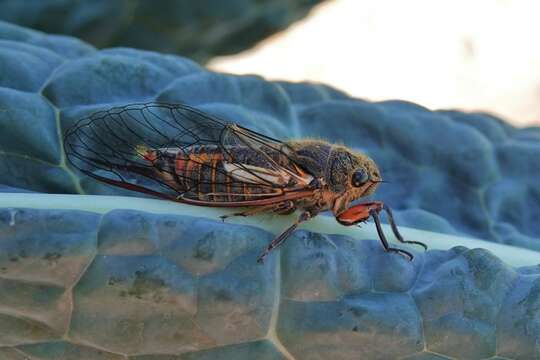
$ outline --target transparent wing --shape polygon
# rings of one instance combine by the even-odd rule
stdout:
[[[226,197],[224,192],[216,194],[214,189],[243,189],[254,198],[266,198],[283,194],[284,190],[291,191],[306,189],[312,177],[301,169],[301,165],[296,162],[294,150],[285,143],[220,119],[183,104],[147,103],[129,105],[95,113],[79,122],[65,132],[64,142],[67,158],[74,167],[87,175],[104,182],[132,190],[170,199],[188,198],[199,199],[201,192],[214,192],[214,200],[221,194],[221,199],[246,200],[241,197]],[[188,161],[192,165],[196,163],[198,171],[179,171],[178,161]]]

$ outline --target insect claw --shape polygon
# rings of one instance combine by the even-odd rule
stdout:
[[[410,261],[413,261],[414,257],[411,253],[405,250],[394,248],[389,248],[387,251],[395,252],[403,256],[408,257],[406,258]]]
[[[423,247],[425,252],[426,250],[427,252],[428,248],[427,245],[421,242],[415,241],[405,241],[405,243],[418,245]]]
[[[407,258],[408,261],[412,261],[414,259],[414,255],[411,253],[405,250],[397,248],[390,247],[384,250],[387,252],[391,252],[396,253]]]

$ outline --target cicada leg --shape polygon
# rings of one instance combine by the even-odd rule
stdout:
[[[266,256],[274,249],[281,245],[292,233],[300,224],[312,218],[311,212],[305,210],[300,216],[294,223],[277,237],[271,241],[263,253],[258,257],[257,262],[259,263],[263,263]]]
[[[350,226],[358,224],[358,223],[367,221],[371,215],[371,211],[374,210],[379,213],[383,208],[383,203],[379,201],[374,201],[376,202],[372,202],[357,204],[342,212],[336,216],[336,220],[341,224],[346,226]]]
[[[390,252],[394,252],[402,254],[408,257],[410,262],[411,261],[412,261],[414,257],[410,252],[398,248],[390,247],[382,229],[378,211],[374,210],[371,210],[370,213],[372,216],[374,220],[376,225],[376,229],[379,236],[379,238],[383,246],[385,251]]]
[[[413,244],[421,246],[426,250],[428,249],[426,244],[422,243],[423,242],[414,241],[404,240],[402,236],[399,232],[396,224],[394,220],[392,212],[390,208],[384,204],[383,207],[386,213],[392,230],[398,241],[402,243]]]
[[[348,226],[354,225],[367,220],[371,216],[374,220],[379,238],[385,250],[391,252],[397,252],[407,256],[411,260],[413,259],[413,255],[407,251],[401,249],[390,247],[386,238],[382,230],[379,214],[383,209],[386,212],[392,231],[399,242],[403,243],[419,245],[423,247],[427,251],[427,246],[421,242],[404,240],[402,236],[399,232],[394,220],[393,215],[389,207],[382,202],[378,201],[360,204],[359,204],[348,209],[336,216],[336,220],[343,225]]]

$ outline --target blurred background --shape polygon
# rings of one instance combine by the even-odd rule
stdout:
[[[532,0],[457,0],[444,2],[424,0],[394,1],[390,0],[335,0],[325,2],[314,9],[310,15],[287,30],[264,41],[255,48],[233,56],[216,58],[209,63],[212,69],[238,74],[255,73],[274,79],[321,81],[336,87],[354,96],[370,100],[401,99],[411,101],[432,109],[453,108],[465,110],[490,112],[518,125],[540,125],[540,47],[537,39],[540,34],[540,2]]]
[[[540,125],[540,49],[538,45],[540,2],[533,0],[490,0],[438,2],[426,0],[395,1],[389,0],[160,0],[0,0],[0,19],[48,32],[77,36],[97,47],[127,46],[184,55],[217,71],[239,74],[259,74],[271,80],[283,80],[321,82],[335,87],[353,96],[369,100],[401,99],[411,101],[432,109],[454,109],[489,112],[519,126]]]

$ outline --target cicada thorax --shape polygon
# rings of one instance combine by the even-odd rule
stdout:
[[[267,165],[264,158],[259,151],[244,146],[234,146],[225,148],[215,145],[197,145],[181,148],[147,149],[144,157],[147,161],[151,162],[158,176],[171,187],[177,190],[185,198],[213,202],[232,202],[245,201],[265,198],[265,195],[273,195],[281,191],[278,180],[272,187],[271,174],[267,174],[266,178],[258,179],[248,172],[252,166],[262,170]],[[267,154],[278,163],[284,163],[291,162],[283,154],[276,152]]]
[[[338,193],[346,191],[349,180],[349,174],[354,167],[359,165],[358,161],[348,148],[341,146],[318,140],[298,140],[289,143],[294,147],[298,161],[315,177],[323,179],[328,186],[328,190]]]

